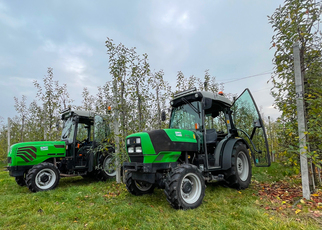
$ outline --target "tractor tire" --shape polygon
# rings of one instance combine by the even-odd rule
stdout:
[[[57,167],[51,163],[45,162],[39,164],[34,166],[29,170],[27,175],[26,178],[26,183],[30,191],[33,192],[52,190],[52,189],[56,188],[59,182],[60,178],[60,173]]]
[[[95,170],[94,174],[95,174],[97,180],[102,181],[106,181],[107,179],[114,178],[116,175],[116,171],[113,165],[113,159],[112,155],[106,155],[102,161],[102,169]]]
[[[15,177],[15,179],[16,183],[20,186],[25,186],[26,184],[25,180],[25,176],[17,176],[19,177]]]
[[[136,196],[144,195],[145,194],[149,194],[153,193],[155,186],[156,185],[147,182],[143,182],[137,181],[132,179],[132,173],[128,172],[126,174],[126,187],[129,192],[130,193]]]
[[[231,168],[228,172],[226,181],[227,181],[229,186],[233,188],[240,189],[245,189],[250,185],[252,174],[252,168],[249,153],[244,143],[240,142],[237,142],[234,147],[233,150],[231,161]]]
[[[177,167],[168,174],[165,185],[165,189],[164,191],[168,201],[173,208],[178,209],[192,209],[196,208],[201,205],[203,199],[205,194],[205,181],[201,173],[195,165],[185,164]]]

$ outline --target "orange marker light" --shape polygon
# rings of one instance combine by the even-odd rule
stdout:
[[[108,111],[111,111],[111,106],[108,106]]]
[[[218,94],[220,95],[224,95],[223,91],[219,91]]]
[[[197,123],[195,123],[195,128],[196,130],[199,129],[199,124]]]

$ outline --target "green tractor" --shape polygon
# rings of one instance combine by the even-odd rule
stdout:
[[[30,191],[35,192],[54,189],[58,184],[61,177],[70,177],[74,176],[93,177],[99,180],[105,180],[116,175],[113,165],[112,156],[115,147],[107,142],[110,131],[108,123],[103,117],[88,111],[72,111],[68,109],[62,112],[62,120],[64,124],[61,137],[61,141],[49,141],[27,142],[18,143],[11,146],[8,155],[8,164],[7,168],[10,175],[14,177],[18,185],[23,186],[27,185]]]
[[[148,131],[132,134],[126,137],[126,148],[130,162],[123,163],[127,190],[135,196],[152,193],[156,187],[164,190],[167,200],[174,209],[192,209],[201,205],[205,192],[205,183],[221,181],[231,187],[238,189],[244,189],[248,187],[251,181],[252,171],[251,157],[255,166],[270,166],[270,159],[267,139],[264,126],[257,107],[249,90],[245,90],[233,103],[220,92],[218,95],[210,92],[196,91],[195,88],[176,94],[170,104],[172,108],[169,125],[169,129]],[[165,120],[165,112],[162,112],[162,120]]]

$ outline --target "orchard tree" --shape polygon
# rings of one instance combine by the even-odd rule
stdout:
[[[150,86],[151,86],[151,94],[150,98],[152,106],[151,122],[149,123],[151,124],[153,129],[158,129],[165,128],[167,127],[167,123],[161,121],[161,114],[162,110],[163,110],[167,111],[169,103],[171,96],[171,87],[168,82],[164,80],[164,74],[163,69],[159,71],[151,74],[148,81]]]
[[[92,94],[91,96],[90,93],[87,87],[84,87],[82,94],[83,99],[82,102],[83,106],[82,104],[82,109],[86,111],[93,111],[94,108],[93,107],[95,103],[95,98]]]
[[[27,96],[23,95],[22,96],[21,102],[17,97],[14,97],[15,104],[14,106],[19,115],[19,116],[21,120],[21,136],[20,141],[23,142],[24,140],[24,134],[25,122],[27,118],[28,120],[28,112],[26,104],[26,97]]]
[[[321,51],[322,39],[320,30],[321,2],[312,0],[285,0],[284,5],[277,8],[271,17],[269,15],[269,21],[274,30],[274,34],[272,38],[272,46],[275,50],[273,61],[275,67],[271,80],[274,86],[272,90],[272,94],[275,99],[275,107],[282,111],[279,121],[281,132],[279,132],[280,146],[280,152],[287,154],[293,164],[300,158],[293,155],[299,153],[297,148],[298,138],[295,85],[293,51],[293,45],[296,40],[300,43],[300,50],[301,72],[304,88],[305,113],[307,124],[309,147],[308,152],[315,162],[318,162],[321,155],[321,130],[316,127],[321,127],[322,123],[321,117],[322,109],[321,104],[322,88],[321,67],[322,69]]]
[[[69,102],[66,98],[68,99],[66,86],[60,86],[58,81],[54,81],[53,69],[49,67],[47,70],[47,75],[43,79],[43,87],[35,79],[34,85],[37,89],[37,98],[41,101],[42,105],[42,112],[40,116],[41,117],[44,130],[44,140],[55,140],[59,138],[58,133],[54,130],[56,123],[60,117],[60,112],[66,104],[66,102]],[[65,94],[65,96],[61,95]]]

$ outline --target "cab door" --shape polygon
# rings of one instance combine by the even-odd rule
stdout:
[[[232,108],[233,114],[233,120],[239,136],[243,138],[248,142],[251,152],[252,157],[254,161],[255,166],[260,167],[267,167],[271,165],[267,138],[264,125],[258,109],[256,104],[249,90],[250,89],[245,89],[241,95],[237,98],[233,104]]]

